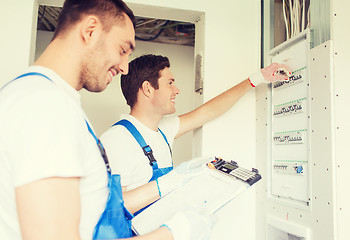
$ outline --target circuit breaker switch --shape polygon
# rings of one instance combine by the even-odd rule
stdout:
[[[297,175],[304,175],[304,168],[302,163],[284,162],[286,163],[275,163],[273,166],[274,172],[280,174]]]
[[[302,166],[299,166],[295,167],[297,173],[300,174],[298,173],[303,173],[303,167]]]

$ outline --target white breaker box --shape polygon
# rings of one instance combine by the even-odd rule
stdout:
[[[285,64],[291,68],[293,75],[288,81],[282,82],[276,82],[271,84],[271,159],[270,163],[271,175],[271,187],[270,192],[272,196],[291,204],[308,208],[309,204],[310,189],[309,184],[309,173],[308,169],[309,163],[309,124],[309,91],[308,60],[308,40],[305,34],[306,37],[300,38],[272,53],[272,62],[276,62]]]

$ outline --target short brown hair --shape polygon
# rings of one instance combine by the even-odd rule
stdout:
[[[163,56],[150,54],[148,55],[144,55],[135,59],[129,63],[129,71],[127,75],[121,75],[121,86],[123,94],[126,100],[128,105],[132,108],[137,100],[137,95],[139,90],[142,86],[143,82],[146,81],[150,82],[151,86],[156,89],[160,88],[159,87],[158,80],[160,77],[160,71],[166,68],[166,67],[170,68],[170,63],[168,58]]]
[[[58,18],[57,26],[54,34],[53,39],[55,39],[58,35],[63,34],[73,25],[79,21],[84,14],[93,14],[99,17],[103,25],[104,30],[109,31],[111,27],[110,21],[111,17],[118,17],[123,18],[123,12],[129,17],[133,24],[135,29],[136,19],[131,9],[121,0],[65,0],[62,10]]]

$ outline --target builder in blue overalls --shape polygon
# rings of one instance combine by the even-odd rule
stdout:
[[[168,174],[173,168],[171,147],[175,138],[179,137],[187,132],[197,128],[227,111],[246,93],[259,84],[277,81],[287,80],[290,73],[287,66],[279,64],[272,64],[266,68],[259,70],[248,78],[189,113],[178,116],[166,116],[175,112],[175,99],[179,91],[175,84],[175,79],[170,70],[170,64],[167,57],[154,55],[145,55],[135,59],[129,63],[129,74],[121,76],[121,87],[125,98],[131,110],[129,115],[122,115],[120,120],[102,135],[101,140],[106,148],[111,166],[112,174],[120,174],[125,205],[130,212],[137,214],[139,210],[133,206],[140,206],[135,200],[139,199],[143,201],[147,198],[151,202],[158,198],[163,196],[181,184],[178,180],[176,174]],[[141,198],[135,198],[136,190],[145,189]],[[159,193],[155,187],[152,191],[147,191],[147,186],[157,184]],[[129,201],[131,196],[134,201]],[[134,202],[132,207],[129,203]],[[138,194],[143,192],[138,190]]]
[[[131,236],[129,215],[123,204],[121,188],[118,175],[111,176],[107,158],[102,145],[95,135],[90,123],[81,106],[79,90],[83,88],[93,92],[103,91],[117,73],[128,74],[128,58],[135,45],[134,16],[131,10],[120,0],[66,0],[60,15],[54,37],[42,55],[22,74],[0,88],[0,194],[1,198],[0,211],[0,239],[48,239],[52,240],[71,239],[117,239]],[[148,235],[148,239],[184,239],[180,229],[171,226],[185,218],[179,216],[167,223],[167,227],[161,227]],[[105,229],[105,215],[113,224],[113,229]],[[17,70],[22,71],[20,63]]]

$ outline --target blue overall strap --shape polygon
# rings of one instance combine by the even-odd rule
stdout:
[[[161,133],[169,148],[171,156],[172,156],[172,151],[169,143],[168,142],[166,137],[164,133],[158,128],[159,132]]]
[[[156,165],[156,161],[153,155],[153,152],[150,146],[146,144],[145,140],[144,139],[140,133],[133,124],[129,121],[125,119],[123,119],[112,125],[113,126],[117,125],[121,125],[125,127],[133,136],[141,147],[144,153],[148,158],[149,159],[149,163],[152,167],[153,166],[155,162]]]
[[[86,120],[85,120],[87,127],[90,133],[94,138],[99,149],[106,166],[108,172],[111,173],[111,169],[109,163],[105,149],[102,144],[100,140],[97,138],[89,124]]]
[[[23,77],[36,75],[37,76],[41,76],[51,81],[52,82],[53,82],[50,78],[45,75],[41,73],[35,72],[30,72],[23,74],[12,80],[13,81],[15,80]]]
[[[52,82],[53,82],[50,78],[43,74],[36,72],[30,72],[23,74],[17,77],[4,85],[0,90],[0,91],[6,87],[8,85],[14,81],[20,78],[28,76],[40,76],[45,78]]]
[[[120,181],[120,175],[116,174],[111,176],[111,171],[106,153],[104,148],[100,140],[96,136],[93,131],[88,122],[85,120],[88,129],[90,133],[94,138],[100,151],[106,166],[108,173],[108,187],[109,193],[106,204],[105,208],[97,224],[94,229],[93,236],[93,240],[119,239],[132,237],[131,221],[134,216],[125,208],[124,203]]]

